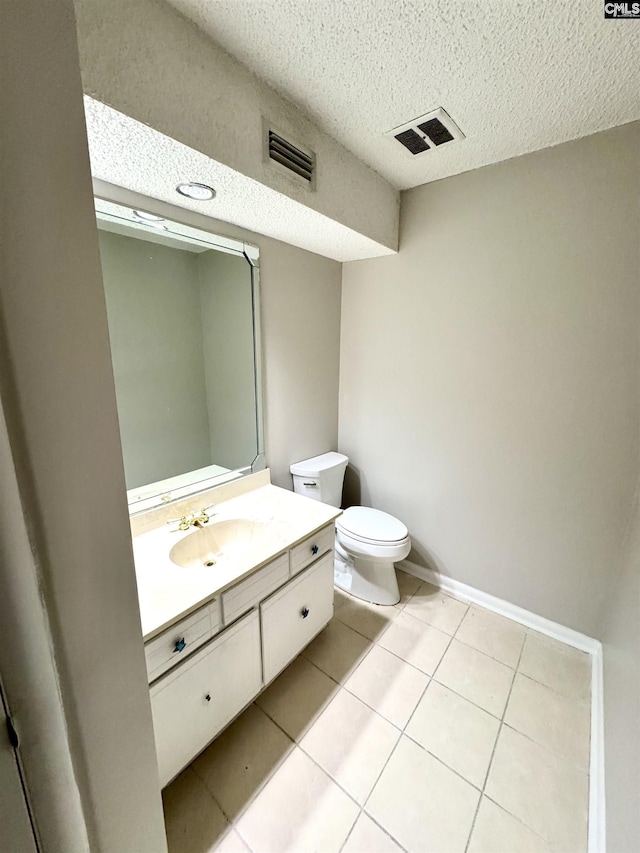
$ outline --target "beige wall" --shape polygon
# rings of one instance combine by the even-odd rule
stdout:
[[[260,279],[265,402],[265,437],[267,460],[274,484],[292,489],[289,467],[291,463],[336,447],[338,435],[338,381],[339,377],[341,289],[341,265],[334,261],[275,240],[157,201],[147,202],[145,208],[194,226],[255,244],[260,247]],[[134,207],[142,205],[143,196],[97,181],[93,184],[98,195]]]
[[[640,509],[636,506],[636,512],[624,553],[624,558],[619,572],[612,582],[602,627],[602,635],[604,654],[604,691],[606,808],[607,812],[607,848],[610,853],[636,853],[640,848],[640,575]]]
[[[70,0],[41,3],[31,0],[3,1],[0,37],[3,157],[0,275],[0,393],[35,567],[40,605],[45,607],[75,779],[82,801],[90,850],[113,853],[166,850],[128,517],[93,203],[73,9]],[[56,794],[40,790],[52,768],[43,765],[53,750],[45,739],[58,736],[52,727],[44,735],[39,762],[27,762],[27,786],[35,793],[36,820],[43,800]],[[50,819],[39,825],[44,850],[82,850],[80,826],[61,827]],[[38,665],[24,651],[35,644],[35,636],[5,636],[2,622],[2,644],[17,645],[15,657],[27,668]],[[35,570],[26,559],[18,560],[2,539],[3,578]],[[22,723],[42,710],[36,690],[17,716]],[[4,504],[14,489],[3,480],[3,519],[10,515]],[[3,680],[11,703],[14,698],[3,665]],[[25,756],[34,751],[25,732]],[[2,471],[8,471],[3,440]],[[14,516],[23,515],[12,496]]]
[[[640,124],[634,124],[425,186],[402,194],[401,245],[398,256],[345,264],[343,277],[340,408],[340,446],[360,473],[362,502],[395,513],[407,523],[414,542],[413,560],[434,565],[444,573],[588,634],[596,635],[603,596],[618,560],[632,502],[639,452],[639,316],[638,211]]]

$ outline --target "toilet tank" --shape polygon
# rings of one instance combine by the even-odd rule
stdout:
[[[338,508],[341,507],[343,483],[345,473],[348,462],[348,457],[338,452],[329,452],[294,464],[290,466],[295,492]]]

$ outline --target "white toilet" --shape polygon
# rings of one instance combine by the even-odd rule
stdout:
[[[396,518],[379,510],[366,507],[349,507],[336,521],[335,562],[334,580],[337,586],[357,597],[376,604],[391,605],[396,604],[400,598],[394,563],[405,558],[412,547],[406,526]],[[344,476],[349,458],[337,452],[329,452],[290,466],[295,492],[340,508]]]

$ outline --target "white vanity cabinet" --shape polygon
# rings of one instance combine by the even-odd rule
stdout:
[[[264,681],[267,685],[311,640],[331,620],[333,613],[333,550],[321,558],[275,593],[260,605],[262,636],[262,648]]]
[[[262,688],[259,618],[257,611],[253,611],[151,686],[151,702],[160,780],[164,786],[211,741]]]
[[[152,712],[161,785],[165,785],[205,748],[317,634],[333,616],[333,563],[334,527],[331,523],[256,570],[145,644]]]

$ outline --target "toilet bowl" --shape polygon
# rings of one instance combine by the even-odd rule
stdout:
[[[400,597],[394,563],[408,556],[411,546],[410,538],[406,527],[397,518],[378,510],[365,507],[350,507],[336,521],[336,551],[334,580],[337,586],[357,597],[377,604],[392,605],[399,601]]]
[[[336,586],[357,597],[376,604],[392,605],[398,602],[400,598],[394,563],[405,558],[409,554],[411,542],[406,526],[392,515],[373,508],[357,506],[346,509],[336,521],[334,580]],[[290,466],[295,492],[331,505],[340,507],[343,481],[348,459],[343,454],[329,452]]]

